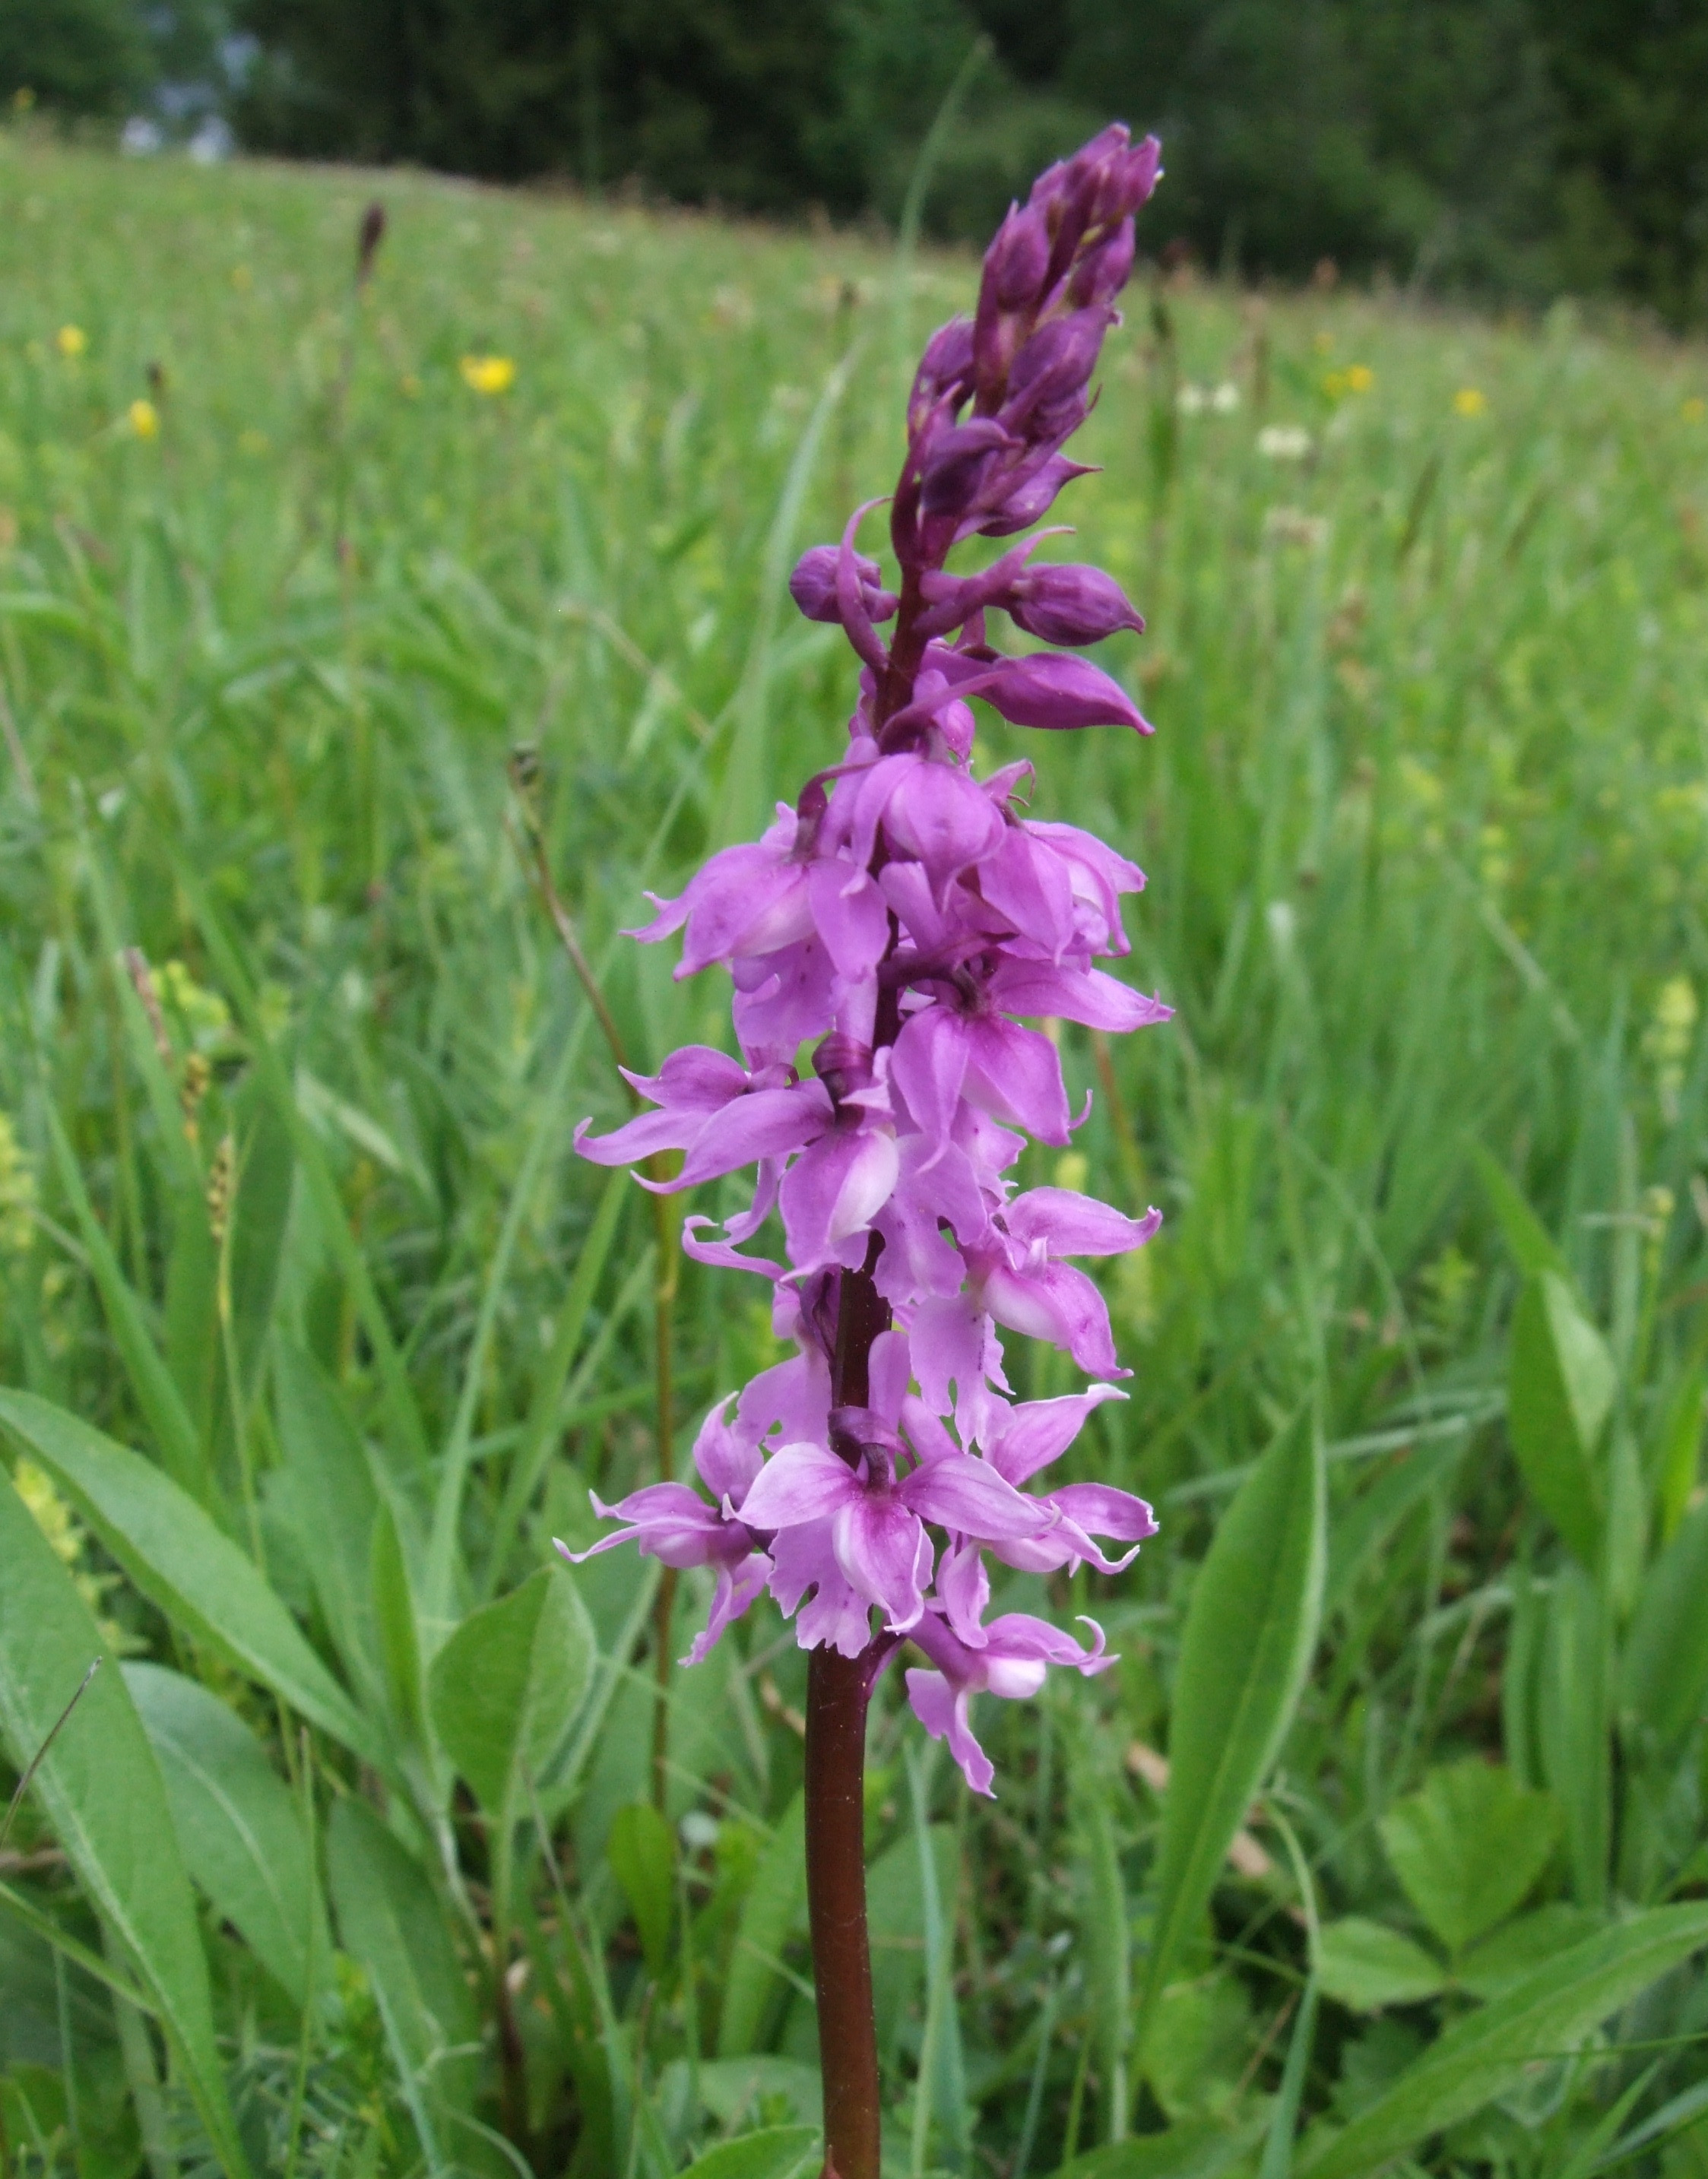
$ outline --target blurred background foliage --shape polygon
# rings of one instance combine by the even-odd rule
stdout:
[[[288,156],[405,163],[508,182],[554,179],[770,216],[898,218],[914,154],[948,88],[977,53],[929,209],[940,233],[979,238],[1037,169],[1117,113],[1164,134],[1170,173],[1150,239],[1227,271],[1296,277],[1323,261],[1405,283],[1516,294],[1612,293],[1686,323],[1708,308],[1708,14],[1690,0],[1069,0],[1043,8],[1023,0],[633,0],[619,9],[578,0],[396,0],[383,8],[316,0],[11,0],[0,17],[0,96],[25,92],[69,117],[162,114],[168,124],[213,107],[245,148]]]

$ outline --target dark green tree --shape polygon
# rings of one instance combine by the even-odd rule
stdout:
[[[154,58],[140,8],[126,0],[5,0],[0,6],[0,99],[16,104],[20,94],[52,112],[74,117],[114,117],[124,113],[146,96],[155,79]]]

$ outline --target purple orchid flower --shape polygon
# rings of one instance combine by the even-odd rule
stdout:
[[[1096,567],[1035,560],[1035,538],[970,573],[945,565],[958,544],[1029,530],[1085,469],[1061,451],[1091,406],[1093,376],[1134,253],[1133,218],[1158,178],[1157,145],[1114,126],[1041,178],[990,246],[975,317],[945,327],[928,344],[909,400],[907,454],[887,508],[894,574],[854,549],[865,506],[837,542],[805,553],[789,587],[806,617],[843,626],[859,664],[859,690],[844,749],[755,842],[722,849],[632,936],[650,943],[681,933],[680,977],[718,965],[730,973],[737,1056],[689,1046],[631,1084],[654,1108],[602,1136],[576,1129],[579,1153],[606,1166],[679,1151],[676,1190],[752,1167],[754,1197],[717,1232],[702,1214],[684,1228],[692,1257],[764,1276],[796,1353],[711,1409],[695,1447],[700,1490],[659,1484],[596,1511],[623,1524],[592,1550],[628,1541],[670,1565],[711,1569],[717,1589],[694,1659],[768,1591],[809,1650],[859,1666],[860,1696],[903,1641],[926,1660],[906,1675],[909,1699],[927,1732],[947,1741],[970,1787],[989,1792],[993,1772],[970,1727],[975,1696],[1028,1697],[1052,1665],[1096,1674],[1112,1661],[1095,1625],[1088,1644],[1021,1612],[991,1613],[991,1571],[1119,1573],[1156,1524],[1143,1499],[1096,1480],[1041,1483],[1099,1408],[1124,1397],[1103,1293],[1078,1262],[1144,1246],[1160,1222],[1056,1187],[1017,1192],[1012,1173],[1025,1139],[1064,1146],[1087,1114],[1071,1106],[1054,1024],[1118,1034],[1167,1019],[1170,1009],[1097,965],[1128,953],[1121,906],[1145,881],[1126,854],[1071,824],[1027,815],[1030,764],[975,770],[976,706],[1045,732],[1151,728],[1120,681],[1073,651],[1144,627],[1118,583]],[[1097,1381],[1063,1398],[1015,1403],[1003,1373],[1003,1333],[1053,1343]],[[987,637],[991,612],[1057,649],[1005,651]]]

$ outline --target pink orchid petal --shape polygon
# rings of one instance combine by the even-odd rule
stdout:
[[[1127,1396],[1113,1385],[1100,1384],[1082,1393],[1024,1403],[1008,1411],[1008,1418],[988,1447],[991,1465],[1017,1487],[1059,1457],[1076,1439],[1092,1410],[1110,1399],[1124,1399]]]
[[[1012,1200],[1003,1214],[1003,1221],[1013,1238],[1024,1248],[1042,1241],[1052,1258],[1071,1255],[1107,1256],[1126,1253],[1147,1243],[1161,1225],[1161,1212],[1152,1210],[1136,1221],[1095,1199],[1070,1190],[1046,1187],[1030,1190]]]
[[[759,1090],[734,1100],[705,1125],[672,1188],[684,1188],[729,1172],[762,1158],[783,1155],[814,1140],[830,1123],[833,1113],[829,1095],[821,1084],[811,1080],[790,1088]]]
[[[952,1452],[919,1467],[901,1482],[898,1493],[909,1508],[921,1518],[980,1540],[1036,1534],[1049,1525],[1050,1515],[1037,1501],[1022,1497],[989,1463],[963,1452]]]
[[[727,1627],[746,1611],[764,1591],[772,1563],[763,1552],[755,1551],[734,1565],[721,1564],[717,1569],[713,1600],[706,1627],[696,1636],[687,1655],[680,1661],[685,1667],[700,1664],[717,1642]]]
[[[1142,1541],[1154,1536],[1159,1529],[1151,1506],[1136,1495],[1102,1484],[1085,1483],[1066,1485],[1051,1493],[1050,1501],[1086,1533],[1129,1542]]]
[[[771,1456],[748,1490],[742,1509],[744,1524],[757,1530],[780,1530],[834,1515],[843,1507],[864,1496],[863,1487],[851,1468],[827,1447],[805,1442],[784,1446]]]
[[[932,1738],[946,1741],[970,1789],[991,1798],[994,1770],[971,1731],[968,1721],[969,1699],[966,1690],[954,1691],[941,1673],[914,1668],[905,1674],[909,1701],[921,1726]]]
[[[887,1624],[895,1631],[904,1632],[916,1622],[924,1609],[923,1586],[930,1573],[931,1545],[920,1523],[892,1491],[870,1486],[840,1505],[832,1523],[832,1539],[838,1564],[851,1585],[883,1611]]]

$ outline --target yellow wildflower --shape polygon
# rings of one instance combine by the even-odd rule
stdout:
[[[130,428],[138,438],[149,442],[157,436],[160,426],[159,414],[154,403],[145,398],[138,398],[130,403],[126,416]]]
[[[1375,381],[1375,374],[1370,367],[1361,363],[1348,366],[1345,375],[1347,390],[1353,394],[1363,394],[1371,390]]]
[[[516,365],[513,359],[501,355],[471,355],[461,358],[459,369],[465,383],[474,391],[484,396],[497,395],[508,391],[515,381]]]
[[[1480,388],[1465,386],[1454,393],[1452,404],[1455,414],[1466,418],[1474,418],[1482,415],[1487,409],[1487,398]]]
[[[1693,423],[1700,422],[1708,413],[1708,403],[1700,396],[1692,396],[1686,398],[1681,405],[1680,414],[1684,420]]]
[[[1332,400],[1340,400],[1348,392],[1348,374],[1335,370],[1325,375],[1321,382],[1322,392]]]
[[[61,356],[68,360],[75,360],[86,351],[88,337],[81,327],[73,323],[67,323],[59,328],[55,338],[55,343]]]

